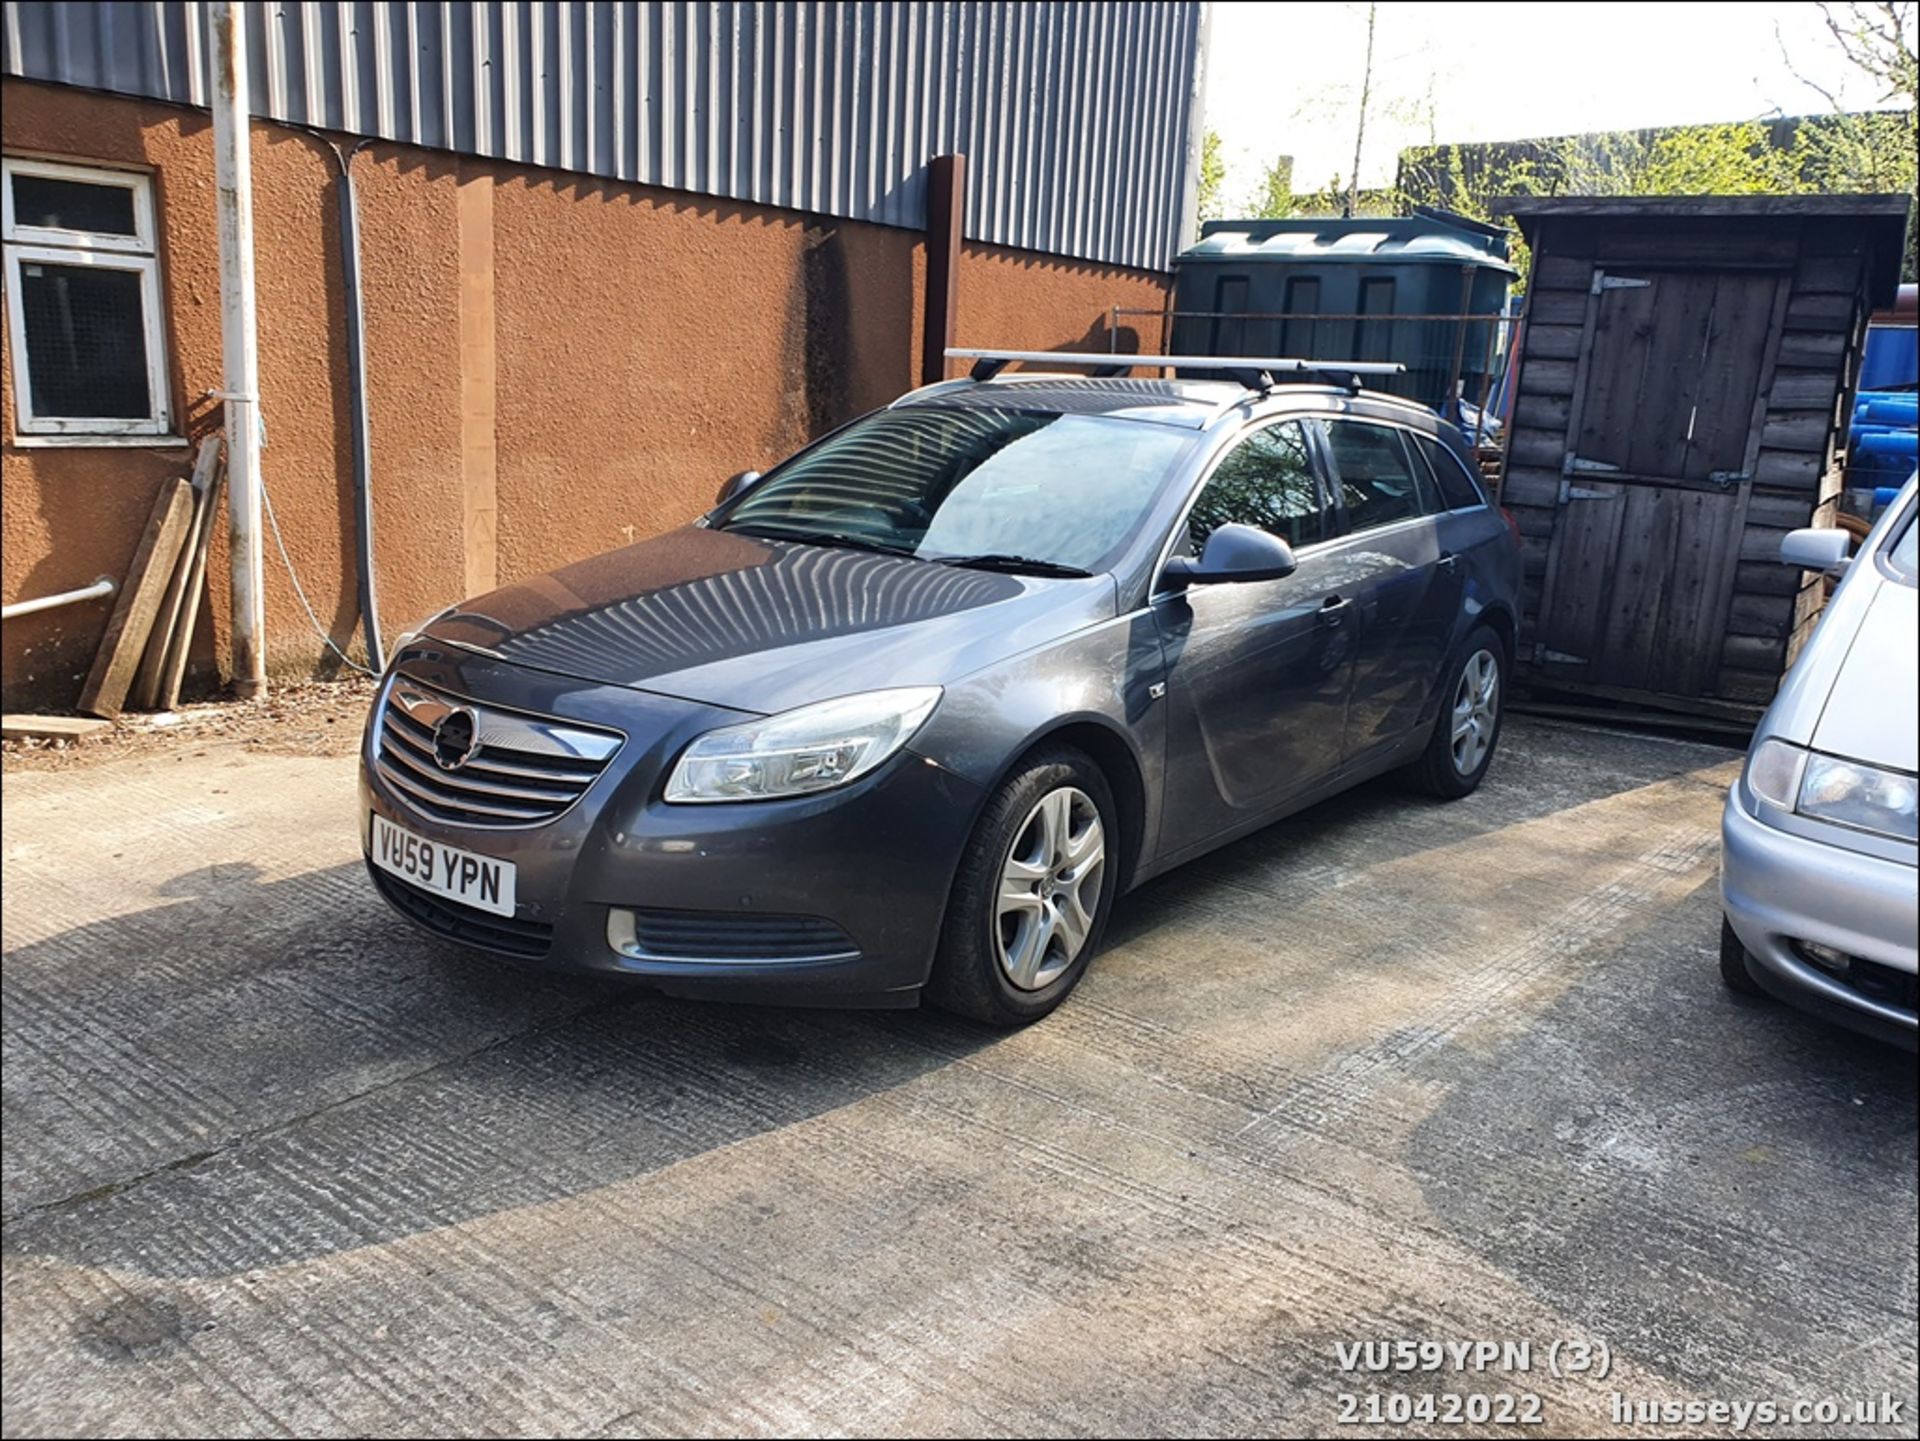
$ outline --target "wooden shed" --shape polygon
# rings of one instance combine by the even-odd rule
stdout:
[[[1527,570],[1519,676],[1531,685],[1741,720],[1757,716],[1810,630],[1825,593],[1817,578],[1778,564],[1779,541],[1789,529],[1830,521],[1840,488],[1844,433],[1867,315],[1895,298],[1909,201],[1907,196],[1528,198],[1505,202],[1534,254],[1500,496],[1520,529]]]

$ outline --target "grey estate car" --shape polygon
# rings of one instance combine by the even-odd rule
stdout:
[[[1271,371],[1175,381],[997,371],[989,359],[969,379],[934,384],[826,435],[763,476],[736,476],[699,523],[461,603],[402,641],[380,686],[362,752],[363,839],[373,878],[391,906],[432,932],[494,953],[634,977],[669,993],[781,1003],[897,1006],[927,999],[994,1024],[1046,1015],[1079,981],[1118,895],[1148,878],[1377,774],[1399,768],[1428,793],[1461,797],[1478,785],[1496,748],[1521,575],[1515,538],[1483,493],[1462,437],[1427,409],[1336,383],[1276,383]]]

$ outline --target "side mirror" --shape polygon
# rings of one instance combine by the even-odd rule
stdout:
[[[1273,580],[1292,574],[1298,565],[1288,542],[1256,527],[1240,523],[1227,523],[1216,528],[1209,536],[1198,560],[1187,557],[1171,557],[1162,573],[1166,583],[1178,589],[1193,584],[1231,583]]]
[[[1789,532],[1781,542],[1780,558],[1785,563],[1802,569],[1828,573],[1844,570],[1849,563],[1852,541],[1848,532],[1835,528],[1803,528]]]
[[[723,506],[735,499],[758,483],[762,477],[762,472],[750,469],[736,473],[723,482],[716,495],[715,506]]]

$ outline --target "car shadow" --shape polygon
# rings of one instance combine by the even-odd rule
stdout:
[[[252,865],[213,866],[165,884],[175,903],[101,921],[19,947],[6,955],[4,1145],[7,1250],[179,1279],[241,1271],[344,1251],[495,1212],[583,1194],[863,1100],[994,1043],[999,1034],[934,1012],[845,1012],[710,1005],[672,1000],[616,979],[578,978],[486,959],[422,935],[384,907],[358,863],[263,883]],[[354,1157],[350,1176],[315,1168],[313,1156]]]
[[[1622,732],[1531,717],[1509,718],[1482,786],[1462,800],[1441,800],[1414,791],[1396,774],[1381,775],[1192,861],[1145,884],[1117,908],[1109,935],[1125,939],[1152,925],[1158,904],[1208,882],[1271,892],[1277,878],[1298,879],[1299,867],[1275,865],[1284,858],[1312,855],[1315,875],[1334,876],[1377,860],[1378,824],[1392,824],[1396,854],[1402,858],[1463,842],[1653,784],[1669,782],[1736,761],[1741,750],[1707,741],[1634,736],[1635,745],[1621,745]],[[1723,788],[1725,781],[1701,779],[1700,784]],[[1274,891],[1275,900],[1284,902],[1294,897]]]

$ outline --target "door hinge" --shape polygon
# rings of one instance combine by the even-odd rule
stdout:
[[[1650,287],[1652,281],[1648,279],[1609,275],[1597,269],[1594,273],[1591,289],[1592,294],[1599,295],[1608,290]]]
[[[1567,451],[1564,456],[1562,472],[1564,477],[1582,473],[1594,474],[1617,473],[1622,469],[1619,465],[1579,457],[1573,451]]]
[[[1547,648],[1543,643],[1536,642],[1533,647],[1533,659],[1536,664],[1544,662],[1571,664],[1588,664],[1588,658]]]
[[[1562,478],[1559,490],[1559,502],[1564,504],[1572,500],[1610,500],[1620,498],[1623,492],[1617,491],[1605,492],[1585,487],[1574,486],[1570,480]]]

